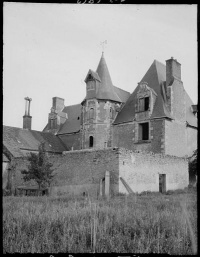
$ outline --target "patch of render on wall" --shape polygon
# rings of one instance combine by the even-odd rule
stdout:
[[[182,189],[188,186],[189,182],[188,163],[186,159],[178,157],[166,156],[161,154],[145,153],[138,153],[124,149],[120,149],[119,170],[119,177],[122,177],[128,185],[134,192],[151,191],[159,192],[159,174],[166,174],[166,190]],[[121,181],[119,181],[119,192],[128,193],[126,189]]]

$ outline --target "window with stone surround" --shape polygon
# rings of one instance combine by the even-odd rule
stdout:
[[[110,107],[110,119],[114,119],[114,111],[112,107]]]
[[[139,112],[142,112],[150,110],[149,109],[149,97],[145,97],[143,98],[139,98]]]
[[[94,119],[94,108],[90,108],[89,113],[89,119]]]
[[[138,126],[138,140],[140,141],[149,140],[149,122],[144,122],[146,123],[139,123]]]

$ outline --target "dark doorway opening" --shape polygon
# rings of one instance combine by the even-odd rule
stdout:
[[[139,124],[139,139],[142,140],[149,140],[149,123],[147,122],[148,123],[143,123]]]
[[[164,193],[166,192],[166,174],[159,174],[159,192]]]

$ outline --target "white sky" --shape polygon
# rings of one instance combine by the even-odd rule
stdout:
[[[48,114],[52,105],[52,97],[57,96],[65,99],[65,105],[79,104],[86,95],[85,78],[89,69],[96,70],[100,59],[102,50],[100,42],[107,40],[107,44],[104,53],[111,77],[114,85],[132,93],[135,88],[155,59],[163,63],[172,56],[182,64],[182,79],[185,88],[192,100],[197,104],[197,5],[142,5],[128,4],[124,5],[100,4],[89,5],[70,4],[4,3],[3,19],[3,124],[9,126],[22,127],[25,110],[25,96],[32,97],[31,107],[32,123],[32,130],[42,130],[48,122]]]

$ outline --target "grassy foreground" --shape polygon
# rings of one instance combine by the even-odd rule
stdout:
[[[159,193],[154,193],[130,196],[120,196],[107,200],[81,199],[64,196],[55,198],[51,197],[3,197],[3,252],[12,253],[16,252],[25,253],[29,252],[34,253],[56,253],[60,252],[69,253],[92,253],[90,252],[103,253],[115,252],[122,253],[162,253],[186,255],[191,254],[196,254],[197,248],[197,199],[196,192],[192,190],[163,195]]]

